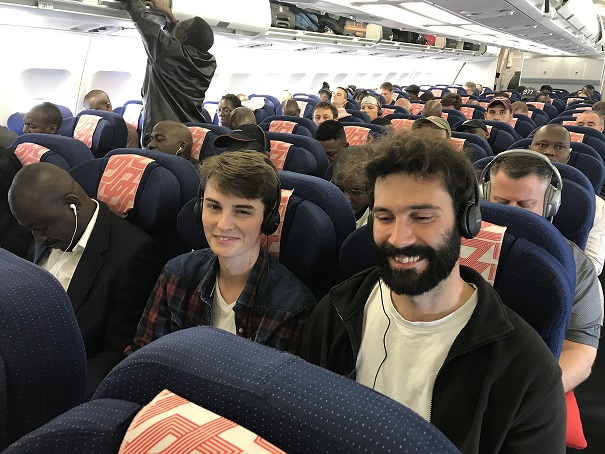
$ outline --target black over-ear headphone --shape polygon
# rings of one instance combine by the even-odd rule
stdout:
[[[265,131],[258,125],[255,126],[260,130],[260,131],[263,135],[264,139],[264,151],[268,153],[271,151],[270,142]]]
[[[377,106],[377,114],[378,116],[382,116],[382,108],[380,104],[380,101]]]
[[[279,208],[281,200],[281,186],[278,179],[277,190],[273,207],[264,217],[261,226],[261,232],[267,236],[276,232],[280,222],[280,217]],[[201,183],[198,188],[197,196],[194,208],[194,218],[197,224],[202,224],[203,198],[204,192]]]
[[[482,219],[481,218],[480,203],[481,195],[479,186],[477,180],[473,177],[474,196],[472,200],[467,201],[465,205],[458,214],[458,230],[460,235],[468,239],[474,238],[480,232]],[[370,210],[367,224],[370,232],[373,232],[373,212]]]
[[[489,162],[483,170],[479,178],[481,186],[481,195],[483,199],[489,201],[491,189],[491,181],[486,181],[486,177],[489,176],[492,165],[498,160],[508,156],[526,156],[535,158],[543,161],[550,167],[557,182],[557,187],[549,184],[545,193],[543,216],[551,221],[556,214],[560,206],[563,183],[562,178],[558,170],[545,155],[529,150],[517,149],[502,152],[495,156],[493,160]]]

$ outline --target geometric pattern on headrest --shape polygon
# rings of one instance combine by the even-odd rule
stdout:
[[[566,104],[567,105],[568,105],[573,102],[576,101],[582,101],[586,99],[584,98],[568,98]]]
[[[460,112],[468,119],[472,119],[473,117],[474,111],[475,109],[471,107],[468,107],[464,106],[460,108]]]
[[[487,109],[489,105],[489,102],[479,102],[479,106],[480,106]]]
[[[570,137],[572,142],[579,142],[579,143],[583,142],[583,141],[585,134],[576,132],[570,132]]]
[[[442,118],[447,120],[448,119],[448,115],[450,114],[447,113],[442,113],[441,115],[441,119]]]
[[[285,163],[287,157],[292,144],[283,141],[275,140],[271,140],[270,143],[270,159],[277,169],[278,170],[283,170]]]
[[[166,454],[209,453],[237,453],[246,452],[262,454],[276,454],[284,452],[257,435],[232,421],[193,403],[165,389],[161,392],[148,404],[139,411],[130,425],[120,447],[119,454],[129,454],[159,452]]]
[[[102,118],[101,116],[93,115],[89,115],[81,115],[77,123],[73,133],[73,137],[83,142],[90,148],[92,147],[92,141],[94,133],[98,123]]]
[[[136,194],[140,181],[147,166],[155,160],[142,156],[125,154],[123,155],[114,155],[110,157],[103,173],[98,189],[97,198],[107,204],[111,210],[123,219],[133,207]]]
[[[579,117],[581,114],[581,112],[576,112],[571,115],[574,117]]]
[[[442,93],[442,90],[440,89],[433,89],[429,91],[436,97],[441,97]]]
[[[211,130],[201,127],[197,126],[189,126],[190,134],[191,132],[193,142],[192,147],[191,155],[194,159],[199,160],[200,153],[207,133]]]
[[[139,124],[139,120],[143,106],[142,104],[135,103],[127,104],[122,115],[125,122],[131,125],[135,128],[138,128]]]
[[[462,151],[463,147],[464,147],[465,139],[461,138],[457,138],[451,137],[450,140],[451,145],[458,151]]]
[[[382,108],[382,116],[390,115],[395,113],[396,111],[395,109],[387,108]]]
[[[299,100],[296,100],[297,103],[300,109],[299,117],[304,117],[304,115],[308,102]]]
[[[493,286],[495,278],[506,227],[496,225],[482,220],[480,232],[472,239],[463,238],[460,253],[460,264],[475,269],[489,284]]]
[[[564,126],[575,126],[577,125],[575,121],[563,121],[562,124]]]
[[[294,190],[281,189],[281,195],[279,207],[280,220],[281,220],[277,229],[274,233],[268,236],[265,236],[265,240],[261,242],[266,251],[276,260],[279,260],[280,252],[280,244],[286,211],[289,200]]]
[[[415,120],[409,119],[403,119],[397,118],[399,119],[392,119],[391,122],[394,128],[395,129],[410,130]]]
[[[491,133],[493,126],[491,125],[486,125],[488,132],[488,133],[492,134]]]
[[[462,97],[462,103],[466,104],[466,102],[467,104],[470,98],[469,96],[465,96],[467,97]],[[451,90],[452,93],[457,93],[457,90]]]
[[[516,126],[517,122],[518,119],[516,118],[511,118],[508,123],[514,128]]]
[[[397,100],[399,96],[399,94],[395,92],[393,92],[391,96],[391,100],[392,102]]]
[[[269,132],[284,133],[293,133],[294,128],[298,125],[296,122],[281,120],[272,120],[269,126]]]
[[[414,103],[415,104],[411,104],[410,111],[411,114],[416,115],[420,114],[420,113],[424,108],[424,104]]]
[[[583,107],[577,107],[574,109],[579,110],[585,111],[592,110],[592,108],[587,106]]]
[[[545,103],[541,102],[528,102],[525,104],[530,105],[532,105],[539,109],[544,109]]]
[[[15,150],[14,153],[17,157],[23,166],[30,164],[39,162],[41,158],[49,149],[40,145],[28,142],[25,142],[18,145]]]
[[[370,129],[362,126],[344,126],[347,141],[350,146],[356,146],[365,144],[367,142]]]

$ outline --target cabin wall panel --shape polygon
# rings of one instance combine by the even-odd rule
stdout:
[[[523,65],[521,75],[521,84],[527,86],[532,86],[539,89],[542,84],[549,84],[556,88],[562,88],[571,91],[577,91],[587,84],[593,84],[597,90],[602,90],[603,73],[605,68],[605,62],[602,57],[598,58],[582,57],[556,57],[534,56],[526,56],[523,61]]]
[[[466,82],[471,81],[489,88],[493,89],[495,81],[497,65],[497,60],[495,59],[488,62],[467,62],[461,70],[454,82],[462,85]]]

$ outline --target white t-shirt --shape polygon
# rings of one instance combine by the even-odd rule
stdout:
[[[218,272],[213,293],[212,318],[212,326],[216,328],[222,329],[233,334],[236,334],[235,313],[233,310],[235,303],[229,304],[225,301],[220,292],[218,277]]]
[[[471,316],[477,304],[478,298],[476,288],[470,299],[460,308],[442,319],[430,322],[411,322],[404,319],[393,306],[390,289],[381,280],[373,289],[365,306],[361,345],[356,364],[357,382],[373,388],[410,408],[429,421],[433,386],[437,375],[454,341]],[[387,355],[385,359],[385,331]]]

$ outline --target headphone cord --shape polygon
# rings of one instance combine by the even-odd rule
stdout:
[[[386,339],[388,331],[390,327],[391,321],[386,311],[384,304],[381,282],[380,278],[378,282],[379,284],[380,293],[382,309],[388,321],[387,327],[384,333],[383,338],[384,357],[378,368],[373,382],[372,389],[375,389],[377,378],[381,369],[383,365],[386,361],[388,355],[387,350]]]
[[[59,269],[61,267],[60,264],[61,260],[65,254],[71,247],[76,235],[78,226],[78,219],[77,212],[74,211],[75,219],[75,226],[74,231],[72,235],[72,237],[68,246],[63,252],[53,267],[49,272],[54,276],[57,278],[58,277],[54,275]]]

